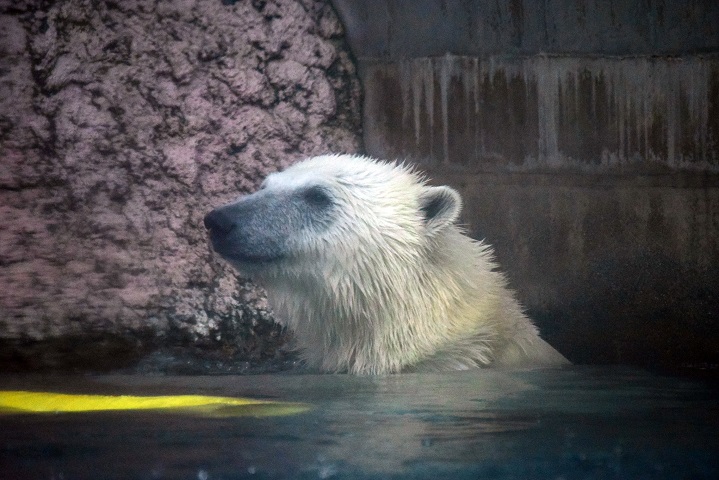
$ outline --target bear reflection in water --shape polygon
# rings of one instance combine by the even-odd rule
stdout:
[[[431,186],[411,167],[350,155],[329,155],[310,158],[266,178],[260,190],[210,212],[204,219],[214,250],[241,272],[265,288],[278,320],[292,330],[301,356],[309,368],[325,372],[377,374],[411,371],[443,371],[495,366],[510,367],[559,366],[569,362],[541,338],[493,262],[491,246],[467,237],[455,223],[461,210],[461,197],[453,188]]]

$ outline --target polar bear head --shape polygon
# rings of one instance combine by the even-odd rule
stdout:
[[[461,206],[460,195],[452,188],[428,186],[421,176],[408,167],[351,155],[330,155],[310,158],[283,171],[269,175],[263,182],[259,191],[211,211],[204,219],[214,250],[244,274],[263,283],[290,276],[295,280],[311,279],[329,282],[365,284],[384,281],[408,281],[406,277],[395,271],[404,269],[432,253],[435,239],[457,219]]]

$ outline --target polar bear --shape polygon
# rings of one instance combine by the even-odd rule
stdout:
[[[259,191],[210,212],[204,219],[214,250],[241,272],[264,287],[278,320],[292,330],[301,355],[310,369],[326,372],[346,372],[358,374],[380,374],[411,371],[443,371],[485,367],[561,366],[569,362],[541,338],[493,262],[491,247],[465,236],[455,222],[461,210],[461,195],[447,186],[429,186],[423,176],[410,167],[353,155],[328,155],[309,158],[265,179]]]

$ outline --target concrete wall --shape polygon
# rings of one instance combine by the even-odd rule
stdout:
[[[655,1],[613,2],[571,0],[491,2],[485,1],[334,0],[358,63],[365,94],[363,120],[365,147],[369,154],[384,158],[408,158],[420,164],[436,182],[455,185],[466,200],[464,219],[471,234],[494,244],[501,264],[548,339],[574,361],[588,363],[628,363],[650,365],[710,365],[719,362],[719,300],[714,292],[719,273],[719,3],[714,1],[672,2]]]

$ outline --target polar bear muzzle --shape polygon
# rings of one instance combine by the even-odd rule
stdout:
[[[228,261],[244,265],[261,264],[279,261],[298,252],[299,242],[295,240],[309,229],[316,231],[324,230],[331,223],[333,206],[332,200],[323,188],[315,187],[296,190],[279,191],[266,189],[241,198],[235,202],[214,209],[204,217],[204,223],[209,232],[213,249]]]

